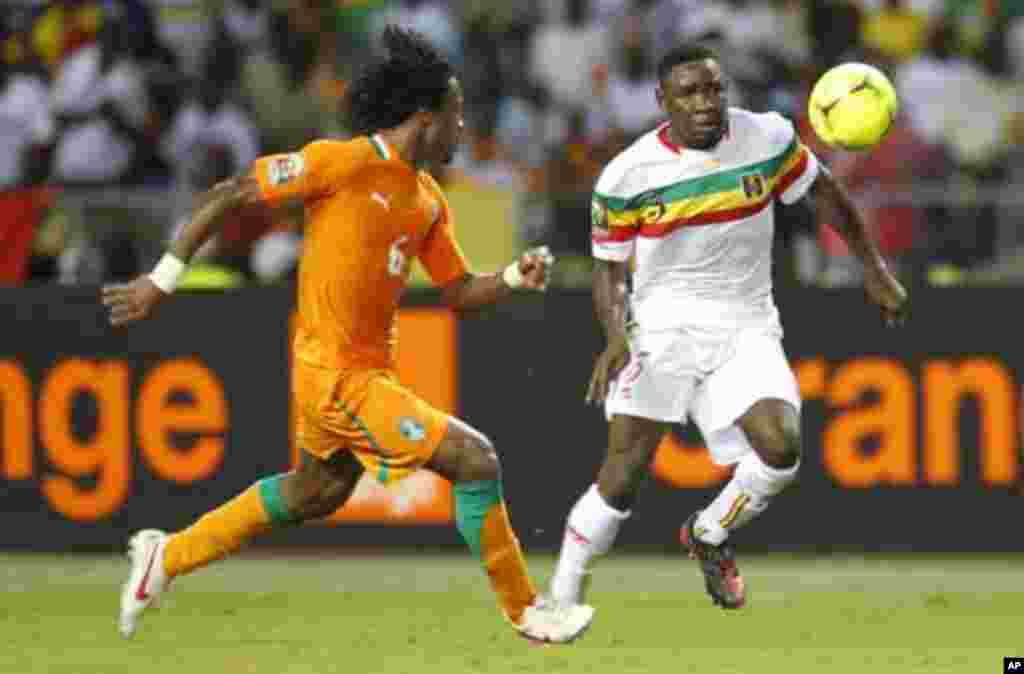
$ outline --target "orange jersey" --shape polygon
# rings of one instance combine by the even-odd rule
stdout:
[[[427,173],[416,171],[377,135],[345,141],[316,141],[296,153],[264,157],[254,162],[253,173],[260,185],[263,200],[271,204],[301,198],[306,208],[306,226],[298,282],[298,317],[294,347],[296,359],[310,365],[338,369],[394,368],[395,316],[414,258],[419,260],[435,284],[442,286],[467,274],[467,263],[456,241],[448,203],[439,186]]]

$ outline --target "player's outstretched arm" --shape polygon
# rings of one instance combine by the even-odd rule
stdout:
[[[496,303],[519,288],[542,292],[547,289],[548,271],[555,261],[546,246],[525,251],[518,261],[511,263],[501,274],[466,274],[442,287],[442,298],[445,304],[459,311],[476,309]]]
[[[170,248],[150,274],[141,276],[128,283],[107,285],[102,288],[102,302],[110,310],[110,322],[116,327],[141,320],[148,316],[154,307],[172,292],[187,263],[199,248],[221,229],[229,214],[241,207],[254,202],[260,198],[260,186],[254,177],[242,176],[220,183],[201,196],[200,204],[190,221],[177,236]]]
[[[905,316],[907,297],[907,292],[900,283],[888,270],[880,252],[868,232],[863,218],[843,188],[827,169],[822,167],[810,189],[809,196],[819,217],[833,226],[864,266],[865,276],[865,288],[872,301],[880,307],[888,324],[896,325],[902,322]]]
[[[629,358],[629,349],[627,327],[627,293],[626,279],[628,271],[626,262],[618,262],[597,258],[595,262],[595,268],[593,278],[593,294],[596,313],[604,329],[607,340],[607,347],[596,362],[589,385],[585,402],[599,404],[606,398],[610,382],[627,363]]]

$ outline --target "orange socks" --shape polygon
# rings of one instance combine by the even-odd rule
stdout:
[[[287,524],[295,521],[288,513],[280,493],[280,482],[284,475],[279,475],[259,481],[230,501],[203,516],[191,526],[172,535],[167,542],[164,554],[164,568],[169,579],[206,565],[238,550],[246,541],[268,531],[276,525]]]
[[[502,496],[500,480],[459,483],[454,487],[457,526],[472,550],[481,561],[490,579],[492,587],[505,614],[512,622],[518,623],[525,609],[532,604],[536,596],[519,543],[512,529]],[[296,522],[285,506],[280,490],[280,483],[285,475],[278,475],[258,482],[227,503],[203,516],[191,526],[169,537],[164,554],[164,568],[169,578],[190,572],[236,551],[247,541],[277,526]]]
[[[514,623],[518,623],[525,609],[534,602],[536,592],[528,575],[525,561],[518,540],[513,532],[502,496],[500,480],[461,483],[454,486],[457,527],[472,550],[481,561],[490,579],[492,587],[505,614]]]

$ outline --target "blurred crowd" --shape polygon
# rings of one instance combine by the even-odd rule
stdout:
[[[940,284],[1024,278],[1024,226],[1024,0],[298,0],[65,0],[7,3],[0,24],[0,283],[87,283],[127,278],[149,267],[205,188],[244,169],[259,154],[291,150],[319,137],[347,137],[339,111],[347,82],[360,65],[375,57],[375,36],[388,22],[416,28],[445,51],[462,75],[467,93],[468,142],[441,179],[515,194],[513,226],[521,246],[546,243],[560,255],[563,284],[585,283],[588,271],[590,190],[605,161],[659,122],[653,65],[678,41],[700,41],[714,46],[728,74],[732,103],[756,110],[776,110],[792,118],[804,138],[847,184],[893,265],[914,280]],[[874,63],[890,75],[902,100],[901,113],[885,142],[870,153],[837,153],[817,143],[805,117],[806,97],[818,74],[849,59]],[[195,283],[270,282],[292,276],[301,242],[302,213],[241,213],[202,254]],[[779,222],[780,272],[802,283],[840,286],[858,282],[858,268],[832,230],[800,207],[785,209]]]

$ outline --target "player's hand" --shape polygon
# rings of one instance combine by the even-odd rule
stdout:
[[[528,250],[523,253],[518,263],[520,273],[522,277],[522,288],[539,291],[545,291],[548,284],[548,274],[555,261],[547,246],[542,246]]]
[[[882,265],[870,266],[865,269],[865,288],[872,302],[879,306],[888,326],[899,326],[905,321],[907,306],[907,292],[899,281]]]
[[[605,350],[599,357],[594,367],[585,399],[585,403],[602,404],[607,396],[610,384],[629,361],[630,352],[628,342],[624,337],[618,337],[611,340]]]
[[[142,320],[150,314],[154,306],[168,296],[156,286],[148,276],[144,275],[124,284],[113,284],[104,286],[102,290],[102,302],[110,311],[109,319],[112,325],[121,326]]]

